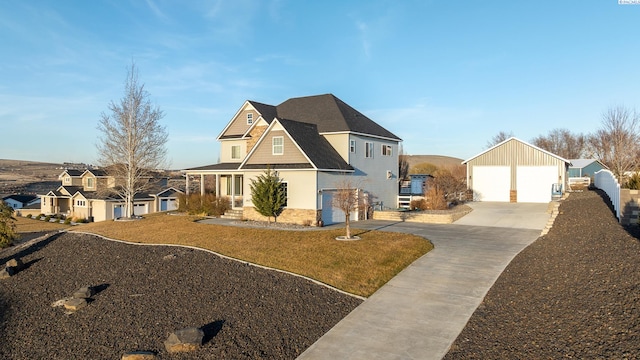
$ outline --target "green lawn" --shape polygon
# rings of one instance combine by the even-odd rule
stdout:
[[[307,276],[345,291],[362,296],[369,296],[409,264],[432,249],[432,244],[423,238],[407,234],[354,230],[354,234],[362,237],[360,241],[335,241],[336,236],[344,235],[344,229],[338,230],[290,231],[201,224],[194,221],[199,218],[192,216],[174,216],[161,213],[148,215],[144,220],[129,222],[116,222],[110,221],[87,224],[74,227],[70,231],[85,231],[120,240],[143,243],[188,245],[206,249],[238,259]]]

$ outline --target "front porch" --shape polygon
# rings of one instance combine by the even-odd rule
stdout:
[[[244,176],[243,172],[237,170],[239,163],[222,163],[218,164],[183,170],[185,174],[186,188],[186,195],[189,195],[192,189],[199,190],[200,195],[204,195],[207,193],[213,193],[217,196],[225,196],[230,199],[230,203],[233,209],[243,209],[244,201],[243,195],[244,191]]]

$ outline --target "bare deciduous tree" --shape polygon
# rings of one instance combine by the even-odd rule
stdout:
[[[500,131],[499,133],[492,137],[492,139],[488,141],[486,145],[486,149],[488,149],[512,137],[514,137],[514,133],[510,131],[511,132]]]
[[[404,151],[402,145],[400,145],[399,153],[398,158],[398,164],[399,168],[398,175],[398,180],[400,181],[404,180],[408,178],[409,170],[408,156]]]
[[[625,172],[636,170],[638,165],[638,156],[640,153],[640,114],[634,109],[630,109],[623,106],[618,106],[610,108],[602,114],[601,128],[588,137],[588,154],[598,159],[608,166],[615,176],[622,181]]]
[[[151,185],[152,171],[160,168],[165,165],[167,134],[165,127],[159,123],[165,114],[157,107],[151,104],[148,93],[144,88],[144,84],[139,84],[137,67],[133,63],[127,73],[123,98],[117,103],[113,101],[109,104],[109,114],[103,112],[98,125],[98,129],[101,133],[97,146],[99,162],[105,169],[109,175],[115,177],[117,185],[110,190],[125,200],[125,209],[127,216],[134,216],[133,204],[135,195],[148,189]]]
[[[532,144],[540,148],[566,159],[580,159],[585,153],[587,142],[587,137],[582,134],[572,134],[569,130],[560,128],[551,130],[546,136],[542,135],[537,137],[532,140]]]
[[[337,190],[333,198],[332,205],[340,209],[344,212],[345,216],[346,238],[351,239],[352,238],[350,226],[350,218],[352,213],[357,210],[360,204],[359,201],[359,196],[360,192],[359,188],[351,178],[346,178],[339,181],[336,185]]]

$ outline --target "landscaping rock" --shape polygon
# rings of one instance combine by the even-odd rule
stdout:
[[[86,299],[82,298],[73,298],[69,300],[68,300],[64,303],[64,307],[68,310],[76,311],[82,308],[87,306],[87,302]]]
[[[121,358],[121,360],[152,360],[157,359],[157,357],[155,353],[148,351],[131,351],[133,352],[128,352],[124,354]]]
[[[204,337],[204,333],[201,329],[192,327],[174,331],[164,343],[166,349],[169,353],[188,352],[196,350],[202,345],[202,341]]]
[[[73,298],[81,299],[85,299],[90,298],[95,294],[93,287],[89,286],[83,286],[73,294]]]
[[[24,265],[21,259],[19,258],[15,258],[6,262],[6,268],[13,268],[16,272],[22,270],[24,266]]]
[[[14,271],[12,267],[5,267],[4,269],[0,270],[0,279],[5,279],[10,277],[14,275],[15,272]]]

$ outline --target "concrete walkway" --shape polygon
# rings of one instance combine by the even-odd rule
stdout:
[[[503,204],[479,203],[471,205],[475,210],[455,224],[443,225],[377,221],[358,222],[354,227],[411,233],[428,238],[436,246],[432,251],[417,260],[390,281],[359,306],[302,354],[297,359],[442,359],[490,288],[510,261],[523,249],[538,238],[550,216],[546,212],[547,204]]]

